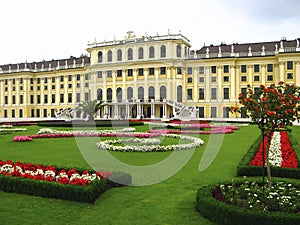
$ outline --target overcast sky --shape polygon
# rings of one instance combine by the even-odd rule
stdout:
[[[196,50],[204,45],[225,43],[230,44],[234,42],[243,43],[280,40],[282,36],[292,40],[300,37],[300,30],[299,26],[300,18],[300,0],[287,0],[283,1],[277,0],[153,0],[149,1],[135,0],[24,0],[10,0],[0,2],[0,19],[1,23],[0,44],[0,65],[6,64],[68,58],[72,55],[78,57],[82,54],[86,54],[87,43],[96,40],[100,42],[106,40],[123,39],[127,31],[134,31],[137,36],[143,36],[147,31],[147,35],[167,34],[168,30],[172,33],[179,33],[179,31],[191,41],[192,49]]]

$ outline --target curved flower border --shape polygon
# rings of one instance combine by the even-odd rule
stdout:
[[[122,140],[116,140],[115,142],[111,142],[105,141],[99,142],[95,145],[101,150],[115,151],[130,152],[156,152],[173,151],[184,150],[199,147],[199,146],[204,144],[204,141],[199,138],[194,137],[190,136],[186,136],[174,134],[160,134],[163,136],[185,140],[191,141],[191,143],[187,144],[181,144],[164,146],[158,145],[151,145],[131,146],[128,145],[124,146],[115,146],[111,144],[114,143],[122,143]]]

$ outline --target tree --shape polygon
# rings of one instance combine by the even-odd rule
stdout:
[[[103,101],[94,100],[90,100],[88,101],[84,101],[79,103],[77,108],[81,109],[84,112],[88,115],[88,119],[90,120],[94,120],[94,116],[97,112],[102,106]]]
[[[254,93],[254,91],[250,85],[247,86],[247,94],[239,94],[239,102],[241,106],[231,107],[230,110],[235,113],[237,112],[242,113],[244,110],[251,119],[253,123],[257,124],[262,133],[263,141],[266,134],[267,139],[266,154],[266,161],[268,181],[268,185],[269,189],[272,185],[271,180],[271,171],[269,161],[269,148],[271,140],[272,135],[275,130],[284,129],[288,127],[286,126],[292,125],[292,122],[300,119],[299,111],[299,107],[300,99],[299,92],[300,88],[294,85],[284,84],[284,82],[279,82],[278,87],[273,84],[269,87],[261,85],[257,93]],[[262,161],[264,162],[264,156]],[[266,164],[263,162],[263,166]]]

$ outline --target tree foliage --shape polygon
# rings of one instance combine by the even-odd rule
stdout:
[[[89,120],[94,120],[94,117],[97,112],[102,107],[102,103],[104,102],[97,100],[88,100],[90,101],[85,101],[81,102],[78,104],[78,108],[80,109],[88,115]]]

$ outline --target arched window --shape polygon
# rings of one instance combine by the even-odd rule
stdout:
[[[182,86],[180,85],[178,86],[177,87],[177,102],[182,102]]]
[[[109,88],[107,90],[107,102],[112,102],[112,90],[113,89]]]
[[[162,45],[160,48],[160,56],[161,58],[165,58],[166,56],[166,49],[165,45]]]
[[[166,93],[166,87],[165,86],[161,86],[160,89],[160,98],[161,102],[162,100],[167,98]]]
[[[128,52],[127,57],[127,59],[130,60],[134,59],[133,58],[133,52],[132,48],[129,48],[127,54]]]
[[[98,63],[101,63],[103,60],[103,55],[102,51],[99,51],[98,54]]]
[[[142,101],[144,100],[144,87],[140,86],[138,89],[138,100],[139,98],[141,102]]]
[[[118,49],[117,54],[117,61],[122,61],[122,50],[120,49]]]
[[[117,91],[116,95],[117,93],[117,101],[120,102],[122,101],[122,88],[118,87],[120,88],[117,88],[116,93]]]
[[[144,57],[144,52],[142,47],[141,46],[138,50],[138,59],[143,59]]]
[[[179,45],[177,45],[176,50],[176,55],[177,57],[181,57],[181,46]]]
[[[110,50],[109,49],[107,57],[107,61],[110,62],[112,61],[112,51]]]
[[[150,46],[149,49],[149,58],[154,58],[155,56],[155,50],[153,46]]]
[[[132,87],[128,87],[127,90],[127,100],[132,100],[133,98],[133,88]]]
[[[103,99],[103,93],[101,88],[100,87],[97,91],[97,100],[102,101]]]
[[[148,90],[148,96],[149,94],[148,98],[150,102],[151,99],[155,99],[155,88],[152,86],[150,86]]]

